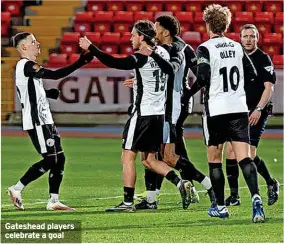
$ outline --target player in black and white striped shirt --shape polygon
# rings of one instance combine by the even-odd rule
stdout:
[[[134,70],[135,74],[135,78],[133,88],[134,101],[129,120],[126,123],[123,134],[123,147],[122,156],[124,187],[124,201],[119,205],[106,210],[115,212],[124,211],[133,211],[133,201],[135,182],[136,178],[135,161],[138,151],[142,152],[142,161],[143,165],[159,174],[163,175],[171,182],[177,186],[181,194],[184,208],[187,208],[190,202],[189,196],[190,192],[188,188],[190,182],[181,180],[177,174],[166,163],[157,160],[155,156],[158,151],[163,140],[163,126],[165,111],[164,107],[165,101],[165,94],[167,86],[167,75],[160,70],[159,63],[169,59],[169,53],[162,47],[158,46],[150,57],[144,56],[138,52],[143,48],[154,47],[154,39],[156,34],[154,24],[146,19],[135,23],[132,32],[131,40],[135,53],[125,58],[116,58],[108,54],[103,52],[96,47],[85,37],[80,39],[79,45],[84,50],[88,50],[102,62],[109,67],[126,70]],[[173,70],[170,66],[166,74],[173,75]],[[155,53],[157,53],[160,59],[155,59]]]
[[[35,61],[40,54],[40,44],[32,33],[25,32],[16,34],[13,39],[13,43],[21,57],[16,66],[15,77],[17,94],[22,107],[22,112],[23,130],[27,131],[37,152],[42,155],[42,160],[33,164],[21,178],[16,185],[9,187],[7,191],[11,198],[14,205],[19,209],[24,210],[21,194],[24,188],[31,182],[37,179],[50,169],[49,180],[49,188],[50,198],[46,206],[47,210],[74,210],[59,201],[59,189],[63,176],[65,157],[61,144],[61,139],[54,123],[47,98],[57,99],[60,92],[56,89],[45,90],[43,84],[42,78],[49,79],[56,79],[63,78],[93,59],[92,55],[81,55],[79,59],[74,63],[66,67],[54,71],[44,68]]]

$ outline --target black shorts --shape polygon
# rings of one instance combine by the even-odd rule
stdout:
[[[176,133],[176,125],[166,121],[164,122],[163,133],[163,143],[166,144],[172,143],[176,143],[177,136]]]
[[[264,112],[261,116],[257,124],[253,126],[250,126],[250,145],[255,146],[257,148],[261,137],[265,130],[266,125],[268,120],[268,114]]]
[[[56,154],[63,151],[61,144],[61,141],[60,136],[54,124],[47,124],[49,125],[45,125],[35,126],[35,128],[27,131],[32,141],[32,142],[38,153],[43,155],[48,154]]]
[[[164,115],[139,116],[138,116],[136,111],[130,117],[126,124],[124,128],[123,135],[123,141],[122,148],[134,151],[149,152],[158,152],[159,148],[163,141],[163,131]]]
[[[248,113],[233,113],[231,114],[219,115],[211,117],[203,116],[202,122],[203,124],[203,131],[205,143],[208,146],[216,146],[225,143],[226,141],[230,141],[245,142],[249,143],[249,136],[248,117]]]

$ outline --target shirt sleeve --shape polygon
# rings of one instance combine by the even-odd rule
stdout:
[[[135,54],[128,56],[124,58],[117,58],[102,51],[94,45],[90,45],[89,49],[92,55],[97,57],[103,64],[109,67],[124,70],[131,70],[136,68],[140,68],[144,66],[148,60],[148,57],[140,54]]]
[[[276,80],[276,76],[273,63],[272,62],[270,57],[266,54],[263,59],[262,64],[261,74],[260,74],[263,79],[264,82],[268,82],[267,81],[272,83],[275,84]]]
[[[195,75],[196,75],[197,69],[197,57],[196,53],[191,46],[187,45],[184,51],[185,55],[186,62],[186,66],[191,69],[194,74]]]
[[[45,68],[41,66],[37,63],[33,61],[27,61],[24,67],[24,73],[26,77],[42,78],[47,79],[52,79],[54,80],[62,78],[67,76],[87,63],[90,62],[90,54],[81,54],[80,58],[75,62],[72,64],[56,70],[52,70]]]

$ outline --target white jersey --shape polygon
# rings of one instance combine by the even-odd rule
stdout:
[[[21,59],[16,66],[15,76],[17,93],[22,107],[22,113],[23,129],[28,130],[33,129],[35,125],[39,125],[52,124],[54,123],[51,112],[49,107],[49,103],[46,97],[46,94],[43,85],[42,79],[38,79],[33,77],[29,77],[25,75],[25,64],[30,60],[26,59]]]
[[[211,75],[209,87],[206,87],[206,91],[204,97],[205,111],[209,116],[213,116],[225,114],[235,113],[248,112],[246,101],[246,96],[244,88],[244,77],[243,62],[244,52],[242,46],[237,42],[223,36],[212,38],[202,44],[197,48],[200,49],[207,50],[207,55],[199,55],[198,63],[206,63],[210,64]],[[200,52],[204,54],[204,51]]]
[[[143,116],[154,115],[165,115],[165,91],[166,91],[168,75],[163,73],[158,65],[152,57],[148,57],[147,62],[140,68],[135,69],[135,78],[133,86],[133,99],[134,109],[136,109],[139,115]],[[170,59],[169,53],[162,47],[158,46],[155,50],[158,54],[166,60],[169,61]]]

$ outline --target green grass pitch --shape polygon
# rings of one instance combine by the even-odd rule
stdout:
[[[251,220],[251,202],[248,190],[245,185],[242,175],[240,177],[240,186],[241,206],[228,208],[232,217],[226,220],[211,218],[207,215],[207,210],[210,204],[207,196],[200,192],[200,203],[192,204],[188,210],[183,210],[181,206],[177,203],[180,199],[177,189],[169,183],[164,181],[161,193],[162,193],[158,211],[145,211],[130,213],[105,213],[104,210],[121,202],[123,193],[120,158],[121,150],[121,140],[101,139],[91,139],[63,138],[63,144],[67,159],[61,191],[61,201],[77,209],[75,212],[49,212],[45,210],[48,193],[47,174],[38,180],[30,184],[22,193],[26,210],[22,212],[15,210],[5,192],[6,188],[15,183],[32,163],[36,162],[41,158],[35,151],[28,137],[2,137],[2,220],[80,220],[82,224],[82,242],[191,242],[283,242],[283,189],[281,185],[279,202],[272,206],[267,206],[266,186],[264,180],[259,176],[260,191],[263,198],[266,217],[266,222],[262,224],[253,224]],[[259,149],[259,154],[266,162],[271,173],[283,185],[283,145],[281,140],[262,140]],[[187,140],[187,145],[191,159],[200,170],[208,175],[208,169],[205,148],[202,140]],[[143,183],[144,179],[144,171],[138,157],[136,164],[137,168],[137,176],[136,193],[144,191]],[[197,182],[196,185],[197,190],[204,190]],[[273,162],[275,157],[278,162]],[[226,190],[226,196],[230,193]]]

